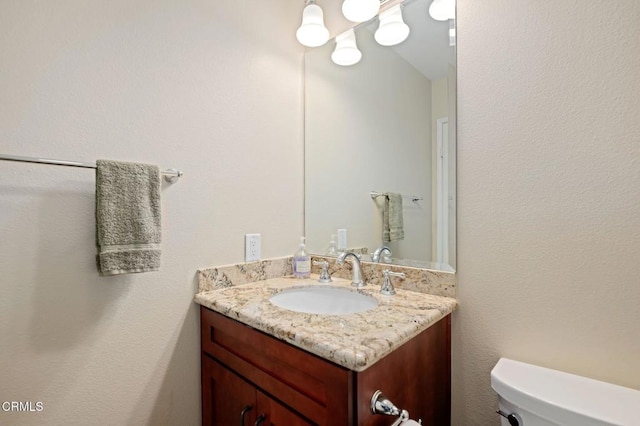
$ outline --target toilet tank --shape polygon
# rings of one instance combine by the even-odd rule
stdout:
[[[640,391],[567,373],[549,369],[504,358],[501,358],[491,372],[491,386],[500,397],[500,409],[508,413],[515,412],[521,419],[520,426],[541,425],[594,426],[607,426],[614,425],[627,426],[640,425]]]

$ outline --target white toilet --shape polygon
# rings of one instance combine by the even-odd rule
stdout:
[[[507,359],[501,358],[491,372],[491,385],[499,397],[499,408],[503,426],[547,426],[552,425],[575,426],[633,426],[640,425],[640,391],[554,370]]]

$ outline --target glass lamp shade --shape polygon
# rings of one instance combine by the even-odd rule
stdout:
[[[433,0],[433,1],[429,8],[429,13],[431,17],[435,20],[441,21],[445,21],[451,19],[455,19],[455,0]]]
[[[329,38],[329,32],[324,24],[322,8],[314,4],[308,4],[303,11],[303,17],[301,26],[296,30],[296,37],[299,42],[305,46],[312,47],[317,47],[326,43]]]
[[[379,18],[380,20],[379,26],[374,35],[375,40],[382,46],[392,46],[400,43],[408,37],[410,30],[408,26],[404,23],[401,10],[400,5],[396,5],[380,14]]]
[[[341,34],[336,37],[336,47],[331,56],[332,61],[337,64],[343,66],[348,66],[353,65],[360,61],[362,54],[357,48],[355,34],[352,28],[346,32]]]
[[[380,5],[380,0],[344,0],[342,7],[343,16],[350,21],[359,23],[369,20],[379,13]]]

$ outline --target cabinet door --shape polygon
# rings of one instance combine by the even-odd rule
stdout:
[[[257,404],[258,408],[257,417],[259,419],[264,419],[264,421],[260,422],[258,426],[307,426],[314,423],[308,421],[278,402],[259,391],[257,393]]]
[[[207,356],[202,355],[202,406],[203,410],[202,417],[202,424],[219,426],[253,425],[256,419],[256,389],[234,373]]]
[[[311,424],[327,426],[355,424],[355,416],[352,390],[354,385],[354,372],[318,357],[206,308],[201,306],[201,341],[203,357],[209,355],[268,395],[273,395],[283,405],[291,407]]]

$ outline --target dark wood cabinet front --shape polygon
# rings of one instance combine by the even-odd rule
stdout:
[[[422,419],[422,425],[446,426],[450,424],[450,316],[445,317],[364,371],[354,372],[201,306],[202,378],[202,425],[232,426],[243,425],[278,426],[319,425],[323,426],[390,425],[396,418],[372,414],[369,407],[372,393],[379,389],[401,409],[407,409],[413,419]]]
[[[203,409],[203,414],[207,414],[203,418],[203,424],[210,425],[225,425],[254,424],[256,416],[256,391],[255,387],[230,370],[224,367],[211,358],[204,356],[202,362],[203,371],[202,376]]]

